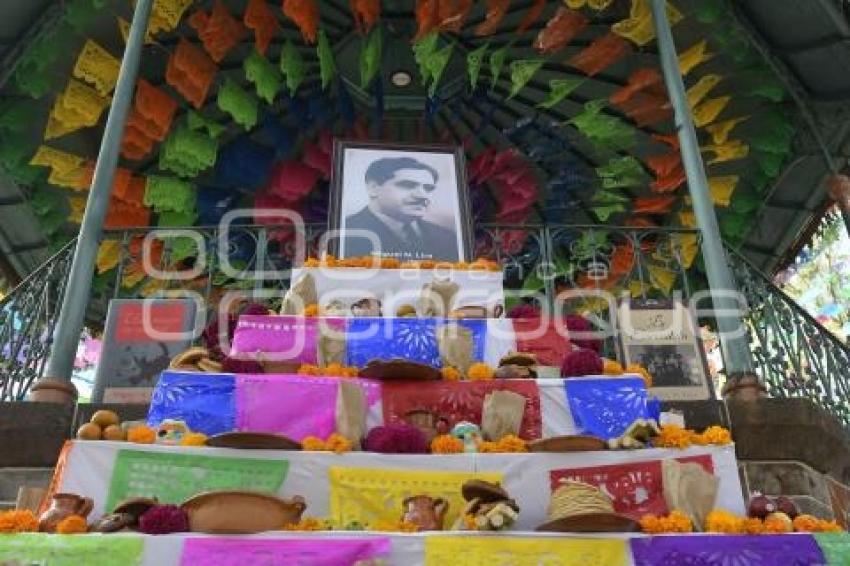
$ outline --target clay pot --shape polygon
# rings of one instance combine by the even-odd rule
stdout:
[[[754,374],[745,373],[743,374],[731,375],[721,392],[723,397],[728,400],[743,401],[747,402],[754,401],[766,396],[766,389],[759,380],[758,376]]]
[[[279,529],[286,524],[297,524],[307,506],[304,498],[297,495],[287,500],[269,494],[247,491],[215,491],[196,495],[183,503],[182,507],[188,514],[191,531],[215,534],[248,534]]]
[[[78,394],[75,386],[68,380],[56,378],[44,377],[36,382],[32,387],[29,394],[29,400],[33,402],[39,402],[61,404],[67,404],[76,402]]]
[[[403,504],[405,511],[401,520],[417,525],[420,531],[426,531],[443,530],[444,519],[448,509],[448,502],[441,498],[435,498],[425,495],[416,495],[408,498],[404,500]]]
[[[77,515],[86,518],[92,510],[93,506],[93,500],[89,498],[69,493],[58,493],[53,495],[50,506],[39,518],[39,530],[42,532],[55,532],[58,523],[64,519],[72,515]]]

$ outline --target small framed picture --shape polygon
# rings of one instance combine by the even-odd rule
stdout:
[[[330,227],[339,235],[330,242],[330,252],[339,259],[364,256],[396,258],[401,261],[428,260],[453,262],[470,261],[472,250],[472,232],[463,149],[457,146],[408,145],[338,140],[334,143],[331,194]]]
[[[673,300],[651,300],[639,301],[631,300],[620,303],[618,315],[619,340],[625,364],[637,363],[646,368],[653,378],[652,394],[664,401],[701,400],[710,398],[713,390],[709,385],[707,361],[699,333],[689,309],[682,302]]]

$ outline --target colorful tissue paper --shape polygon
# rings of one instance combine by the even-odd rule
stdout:
[[[584,433],[606,439],[620,437],[634,420],[651,416],[651,403],[643,379],[638,377],[632,378],[575,378],[564,381],[565,391],[572,415],[577,427]]]
[[[242,23],[231,15],[222,0],[216,0],[210,13],[200,10],[196,11],[188,20],[190,26],[196,30],[205,49],[215,63],[220,63],[231,49],[240,43],[246,32],[245,28]]]
[[[168,61],[166,72],[166,81],[197,109],[201,108],[216,75],[218,68],[205,52],[182,38]]]
[[[276,564],[309,564],[313,566],[327,566],[386,563],[390,553],[391,540],[387,538],[352,538],[348,539],[336,537],[324,539],[315,537],[300,539],[288,538],[284,540],[254,539],[250,541],[219,537],[188,538],[184,544],[180,562],[181,566],[210,565],[220,564],[221,557],[227,556],[228,564],[262,564],[272,557]]]

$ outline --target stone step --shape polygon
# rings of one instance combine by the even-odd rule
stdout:
[[[46,489],[48,486],[53,474],[53,468],[0,468],[0,502],[12,501],[14,507],[14,501],[16,501],[20,487],[34,487]]]

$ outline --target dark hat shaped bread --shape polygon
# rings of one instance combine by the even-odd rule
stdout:
[[[461,488],[462,495],[465,500],[470,501],[477,498],[482,503],[491,503],[510,499],[510,495],[498,484],[481,480],[474,479],[466,481]]]
[[[500,358],[499,366],[514,365],[526,367],[538,365],[538,362],[536,356],[530,353],[512,352]]]

